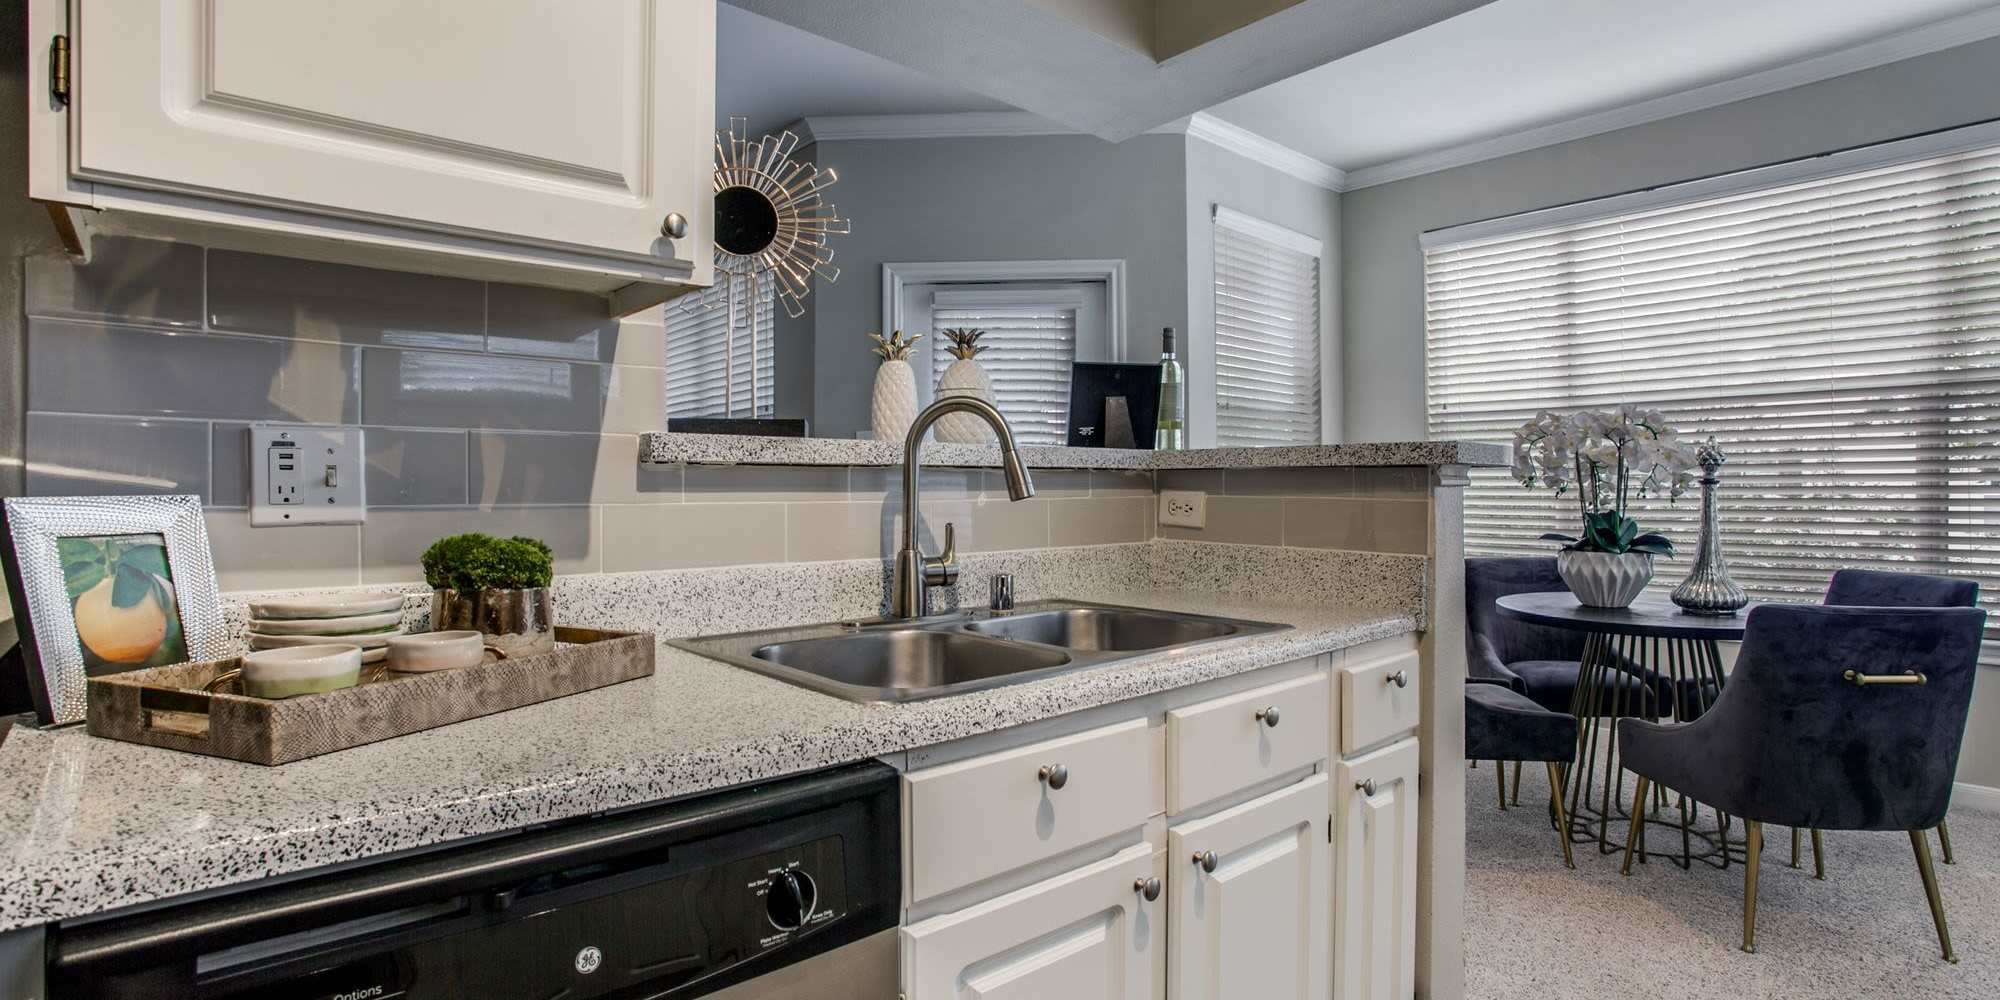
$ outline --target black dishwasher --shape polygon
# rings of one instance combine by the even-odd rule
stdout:
[[[900,901],[900,800],[894,769],[869,762],[640,810],[592,818],[137,914],[62,925],[50,934],[49,984],[52,998],[216,1000],[552,1000],[693,998],[896,926]]]

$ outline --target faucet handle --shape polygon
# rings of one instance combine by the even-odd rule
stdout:
[[[948,586],[957,583],[959,572],[956,564],[955,537],[955,525],[947,521],[944,526],[944,546],[942,552],[936,557],[923,557],[924,581],[928,586]]]

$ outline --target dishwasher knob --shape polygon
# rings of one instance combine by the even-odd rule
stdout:
[[[782,931],[795,930],[804,924],[811,915],[816,904],[816,887],[811,877],[801,870],[791,869],[772,877],[766,900],[767,916],[774,927]]]

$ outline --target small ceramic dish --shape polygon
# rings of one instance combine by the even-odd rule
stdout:
[[[310,635],[272,635],[253,630],[246,635],[251,649],[258,650],[329,644],[345,644],[357,646],[365,651],[385,650],[390,639],[394,637],[392,633],[383,633],[334,637]]]
[[[319,619],[294,618],[290,619],[253,618],[251,629],[265,634],[306,635],[324,635],[328,636],[362,634],[392,630],[400,627],[403,613],[399,610],[389,612],[341,618]]]
[[[388,641],[388,669],[401,672],[426,672],[464,668],[482,663],[488,650],[483,633],[475,631],[442,631],[396,636]]]
[[[238,682],[246,695],[269,699],[281,699],[348,688],[359,683],[362,670],[363,651],[352,644],[317,644],[251,652],[241,658]]]
[[[249,608],[251,617],[261,619],[330,619],[400,612],[404,605],[404,594],[387,591],[370,591],[357,593],[251,602]]]

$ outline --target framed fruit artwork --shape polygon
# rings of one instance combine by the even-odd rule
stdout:
[[[223,656],[226,636],[200,501],[196,496],[7,498],[0,506],[0,557],[18,626],[36,712],[44,724],[75,722],[84,718],[86,679],[104,674]]]

